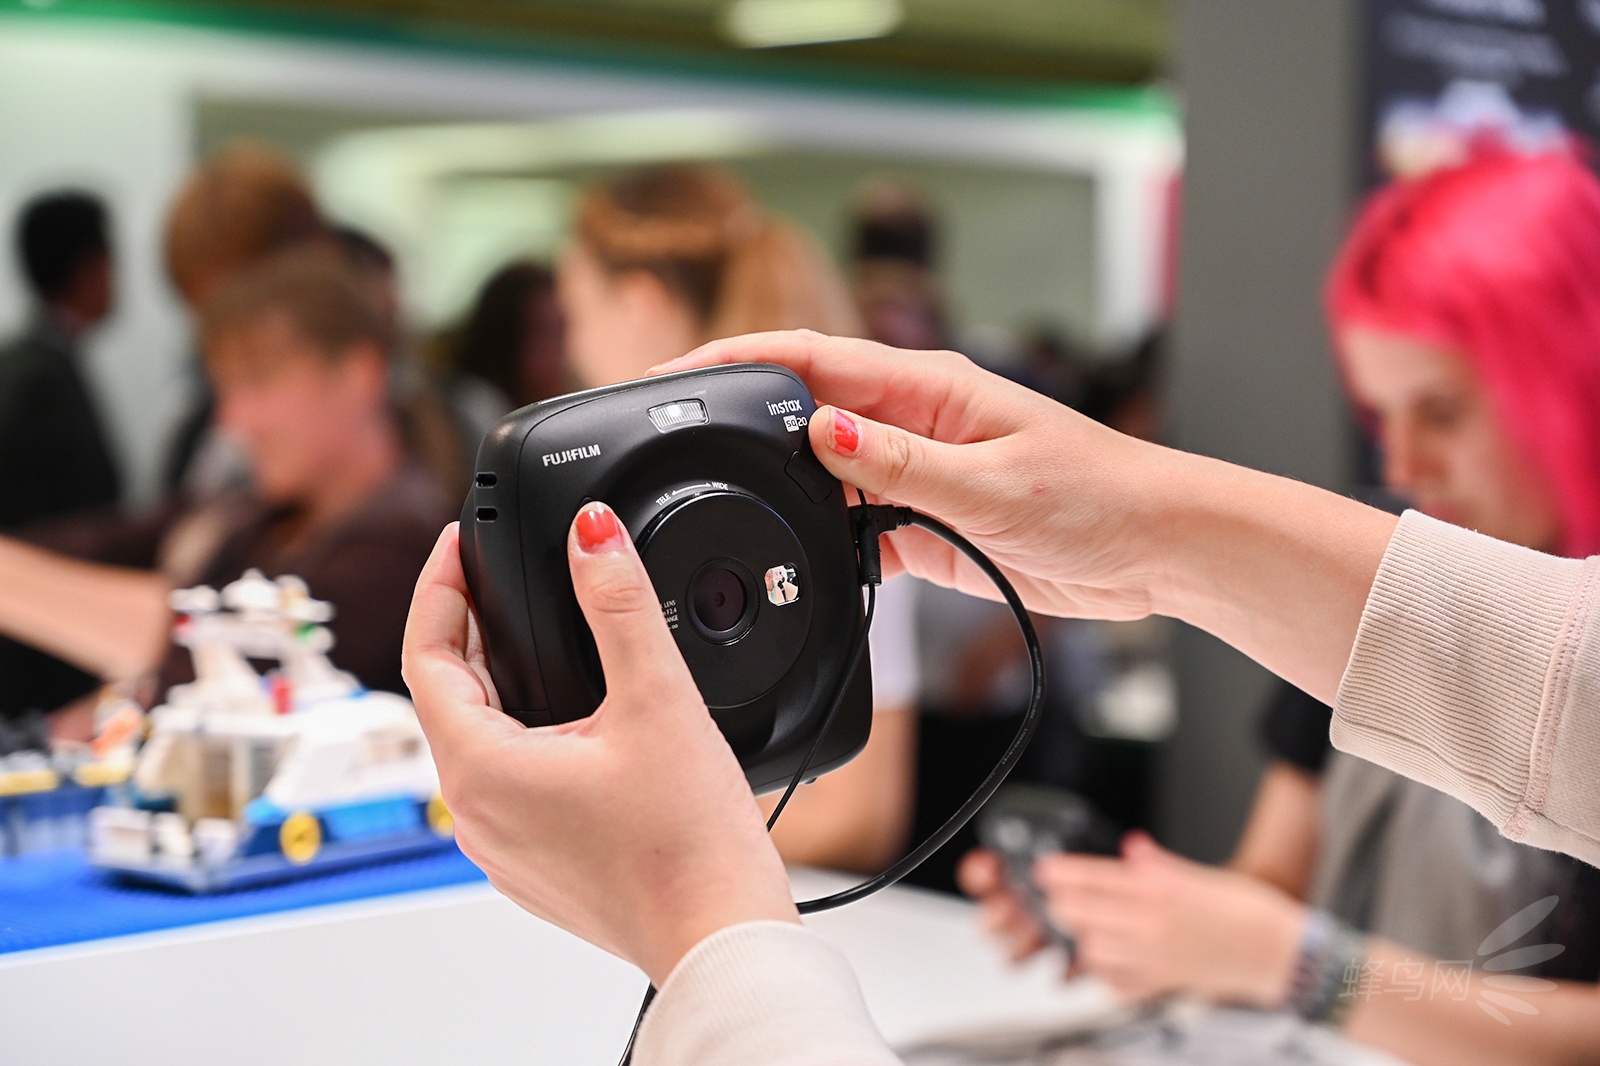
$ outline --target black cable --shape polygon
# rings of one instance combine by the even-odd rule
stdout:
[[[867,601],[862,625],[857,635],[849,665],[827,714],[808,751],[769,818],[767,827],[769,834],[782,812],[813,763],[821,742],[827,735],[850,687],[868,645],[868,636],[875,611],[875,585],[867,587]]]
[[[648,986],[641,1003],[626,1046],[618,1066],[630,1066],[636,1041],[648,1009],[657,993],[657,988],[652,984]]]
[[[843,891],[796,904],[801,915],[830,910],[864,898],[900,881],[952,838],[994,794],[1020,760],[1042,717],[1045,689],[1043,656],[1035,629],[1018,593],[997,566],[965,538],[940,521],[904,508],[868,504],[858,488],[859,507],[850,508],[856,534],[862,584],[868,589],[866,606],[849,663],[817,733],[767,823],[769,833],[810,768],[845,699],[866,649],[876,603],[876,588],[882,581],[878,537],[893,529],[913,525],[934,533],[968,557],[994,584],[1014,614],[1027,649],[1032,679],[1030,698],[1018,731],[999,761],[968,799],[931,835],[885,871],[872,878]],[[645,994],[619,1066],[629,1066],[640,1026],[657,991],[652,984]]]
[[[801,914],[817,913],[858,901],[898,882],[944,845],[980,810],[1019,762],[1042,717],[1045,693],[1045,677],[1042,651],[1034,627],[1020,596],[998,567],[964,537],[937,520],[904,508],[862,506],[861,526],[872,532],[871,566],[863,559],[864,579],[877,576],[876,534],[909,524],[932,532],[967,556],[993,582],[1013,612],[1026,645],[1032,678],[1030,698],[1018,731],[997,764],[967,800],[934,833],[881,874],[845,890],[796,904]],[[866,537],[858,537],[858,547],[864,548]]]
[[[819,729],[786,789],[769,818],[767,828],[769,833],[787,804],[813,763],[822,739],[827,736],[851,686],[856,672],[868,646],[868,636],[875,612],[876,586],[882,579],[878,578],[867,584],[867,600],[861,626],[857,632],[849,664]],[[653,983],[647,989],[640,1006],[627,1045],[618,1066],[630,1066],[634,1047],[646,1013],[657,992]],[[876,558],[876,531],[869,536],[873,547],[868,551]],[[858,547],[862,540],[862,532],[858,526]],[[865,498],[858,489],[858,496],[865,507]]]
[[[877,540],[882,531],[867,519],[870,509],[862,489],[856,489],[860,507],[849,509],[856,540],[861,581],[867,588],[867,603],[861,626],[855,636],[852,652],[845,674],[835,692],[833,699],[811,744],[767,822],[769,835],[787,804],[813,763],[822,741],[828,734],[849,690],[860,662],[869,644],[868,638],[875,611],[876,586],[882,582]]]

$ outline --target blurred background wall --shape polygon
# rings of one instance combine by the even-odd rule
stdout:
[[[1186,155],[1183,220],[1169,405],[1173,444],[1340,491],[1350,487],[1355,440],[1331,356],[1321,297],[1323,280],[1358,192],[1362,158],[1356,128],[1363,96],[1358,62],[1363,6],[1354,0],[1191,0],[1179,7],[1176,66],[1185,106]],[[1181,698],[1179,724],[1164,753],[1157,810],[1166,837],[1191,855],[1219,861],[1231,853],[1262,767],[1259,722],[1271,675],[1218,641],[1187,627],[1178,630],[1175,651]]]

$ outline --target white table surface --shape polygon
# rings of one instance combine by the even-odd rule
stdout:
[[[612,1066],[620,1054],[646,983],[635,969],[521,911],[484,885],[450,888],[0,956],[0,1062],[8,1064],[321,1064],[504,1063]],[[894,889],[844,909],[811,918],[809,924],[844,950],[857,970],[870,1008],[888,1041],[900,1043],[1001,1018],[1083,1017],[1103,1011],[1106,1000],[1094,986],[1062,984],[1048,964],[1012,969],[980,935],[968,903],[916,890]],[[812,896],[849,882],[814,872],[796,871],[796,893]]]

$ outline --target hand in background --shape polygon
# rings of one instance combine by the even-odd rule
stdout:
[[[1074,935],[1077,947],[1072,973],[1098,976],[1126,1001],[1141,1002],[1172,993],[1187,993],[1215,1002],[1267,1008],[1280,1006],[1289,990],[1305,919],[1305,908],[1282,892],[1245,875],[1188,861],[1159,847],[1145,833],[1135,832],[1124,838],[1122,859],[1060,853],[1040,859],[1034,869],[1034,879],[1046,897],[1051,920]],[[979,901],[982,924],[1017,961],[1047,946],[1047,938],[1021,898],[1006,884],[999,856],[979,849],[964,858],[959,873],[962,888]]]
[[[1047,946],[1048,942],[1044,930],[1023,899],[1008,883],[1001,858],[992,851],[981,848],[968,852],[957,868],[958,886],[978,902],[981,927],[998,940],[1013,962],[1020,962]]]
[[[701,939],[726,926],[757,919],[798,920],[785,873],[741,769],[709,714],[664,622],[653,588],[621,523],[605,505],[587,505],[569,531],[568,551],[575,592],[596,641],[609,692],[594,716],[565,724],[528,730],[500,711],[460,564],[457,526],[446,528],[418,582],[405,636],[404,674],[439,769],[442,793],[454,817],[458,843],[501,892],[531,912],[641,967],[658,987],[683,955]]]
[[[1050,855],[1035,864],[1035,881],[1045,893],[1052,919],[1073,932],[1078,944],[1077,966],[1105,980],[1121,998],[1144,1001],[1170,993],[1186,993],[1211,1001],[1270,1009],[1280,1006],[1289,992],[1306,916],[1305,908],[1281,891],[1242,874],[1189,861],[1159,847],[1148,835],[1137,831],[1124,838],[1122,859],[1072,855]]]

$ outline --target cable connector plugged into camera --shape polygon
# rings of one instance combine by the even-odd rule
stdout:
[[[879,538],[886,533],[912,524],[914,513],[910,508],[887,505],[863,504],[850,508],[859,561],[860,583],[864,586],[880,586],[883,581]]]

